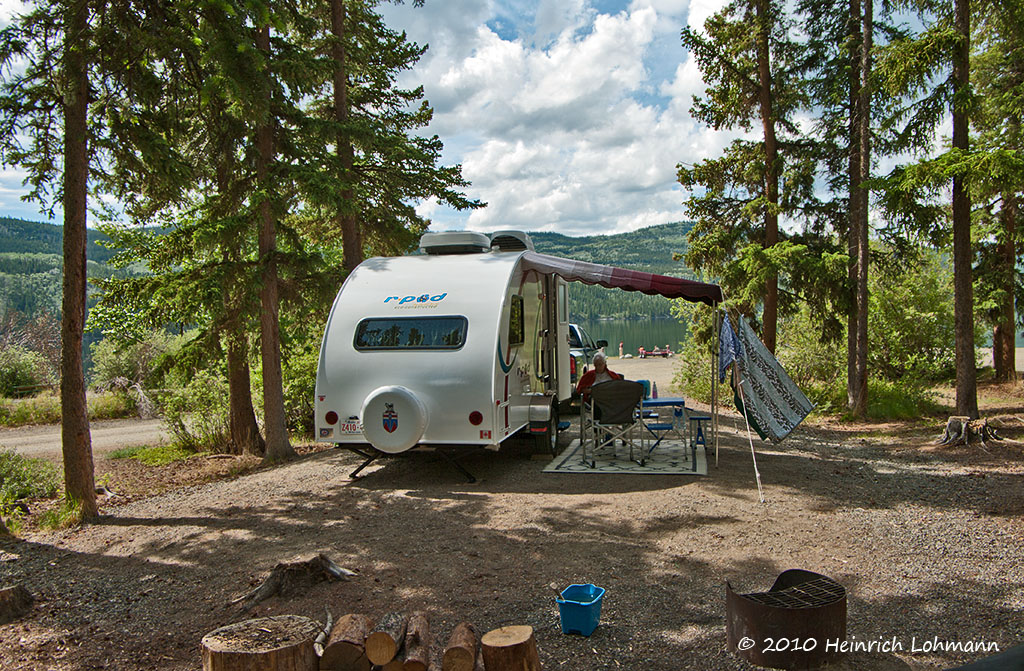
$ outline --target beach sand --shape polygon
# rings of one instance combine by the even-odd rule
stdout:
[[[622,375],[626,378],[633,380],[646,379],[657,385],[659,395],[666,396],[674,393],[672,389],[672,381],[679,358],[674,356],[669,358],[654,357],[641,359],[637,358],[621,359],[617,357],[609,357],[608,365],[611,370]]]

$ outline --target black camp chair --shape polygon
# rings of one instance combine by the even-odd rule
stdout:
[[[615,441],[620,440],[629,447],[630,460],[634,460],[634,447],[640,452],[639,465],[644,465],[647,452],[645,448],[646,434],[642,419],[642,402],[644,395],[644,386],[638,382],[623,380],[610,380],[591,387],[589,402],[584,404],[581,415],[581,444],[583,461],[593,469],[596,465],[595,451],[611,445],[614,454]]]

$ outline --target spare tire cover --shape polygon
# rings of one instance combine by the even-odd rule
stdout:
[[[377,388],[366,397],[361,410],[363,432],[368,442],[378,450],[388,453],[398,453],[410,449],[420,441],[427,424],[426,408],[413,392],[405,387],[392,385]]]

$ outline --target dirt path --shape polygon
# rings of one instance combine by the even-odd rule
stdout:
[[[167,433],[161,420],[122,419],[114,420],[95,421],[91,423],[92,448],[94,457],[100,457],[120,448],[139,445],[154,445],[167,441]],[[25,456],[43,458],[58,462],[62,462],[61,449],[61,425],[41,425],[0,430],[0,448],[7,448]]]
[[[544,668],[574,671],[606,669],[705,670],[751,669],[725,649],[725,580],[744,591],[764,590],[784,568],[806,568],[839,580],[849,591],[848,636],[861,641],[898,640],[901,651],[853,653],[839,669],[849,671],[945,669],[981,656],[965,652],[911,651],[923,641],[995,643],[1004,648],[1024,639],[1024,563],[1024,477],[1021,447],[941,451],[929,445],[933,435],[902,428],[890,434],[804,428],[780,446],[757,445],[766,503],[759,502],[746,437],[726,422],[720,465],[705,476],[542,474],[545,463],[513,450],[460,452],[460,461],[479,478],[473,485],[428,449],[378,461],[355,482],[347,477],[360,459],[340,450],[326,450],[284,465],[118,504],[116,497],[104,503],[99,523],[68,531],[28,534],[23,540],[0,539],[1,582],[23,583],[38,599],[30,616],[0,628],[0,667],[14,671],[99,669],[191,671],[199,667],[199,640],[216,627],[254,616],[296,614],[315,618],[361,611],[377,618],[389,611],[426,609],[441,641],[463,619],[484,630],[511,624],[533,625]],[[252,588],[279,561],[320,552],[360,573],[350,581],[309,585],[244,612],[229,602]],[[607,588],[599,627],[590,639],[560,634],[553,589],[588,581]],[[187,474],[193,460],[170,466]]]

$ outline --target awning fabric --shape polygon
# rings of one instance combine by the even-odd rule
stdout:
[[[720,286],[674,277],[573,260],[534,252],[524,252],[522,259],[525,268],[546,274],[555,274],[568,281],[574,281],[654,295],[660,295],[670,298],[681,298],[693,302],[700,302],[710,305],[723,302],[724,296]]]

